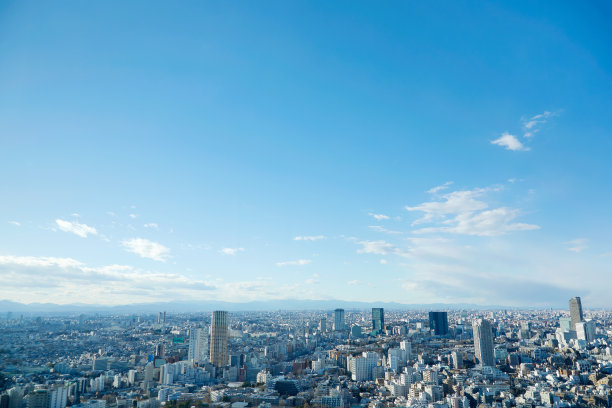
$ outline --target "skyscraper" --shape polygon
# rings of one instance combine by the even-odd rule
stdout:
[[[209,350],[209,345],[208,330],[200,328],[191,328],[189,332],[189,339],[188,360],[192,362],[197,362],[199,363],[205,361],[208,356]]]
[[[372,308],[372,331],[376,333],[381,333],[384,329],[384,309],[382,308]]]
[[[319,324],[319,331],[322,332],[322,333],[327,331],[327,320],[324,316],[324,318],[321,318]]]
[[[434,334],[443,336],[448,334],[448,323],[447,312],[435,312],[431,311],[433,312],[429,312],[429,324],[430,330],[433,330]]]
[[[575,297],[570,299],[569,304],[571,323],[571,330],[576,331],[576,323],[584,321],[582,308],[581,301],[581,297]]]
[[[492,328],[490,322],[484,319],[479,319],[473,322],[473,334],[475,350],[475,356],[478,360],[477,362],[483,366],[489,366],[494,367],[495,365],[494,350]]]
[[[345,329],[345,324],[344,309],[339,308],[334,310],[334,330],[337,331],[344,331]]]
[[[228,348],[229,326],[229,319],[227,311],[214,311],[212,314],[211,325],[210,356],[210,362],[217,367],[225,367],[228,363]]]

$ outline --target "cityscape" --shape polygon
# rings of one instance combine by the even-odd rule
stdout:
[[[555,408],[612,407],[612,0],[530,0],[189,0],[72,0],[50,1],[0,0],[0,408]]]
[[[406,311],[378,309],[364,310],[245,312],[216,311],[196,314],[112,314],[45,316],[15,316],[8,312],[0,327],[0,369],[2,376],[1,408],[143,408],[207,406],[234,408],[291,406],[300,407],[429,407],[446,408],[493,407],[551,407],[610,406],[612,381],[611,312],[584,310],[579,296],[569,300],[567,310],[500,310]]]

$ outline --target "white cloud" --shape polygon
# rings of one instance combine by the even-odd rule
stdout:
[[[541,114],[535,115],[523,121],[524,137],[528,138],[532,137],[540,130],[538,126],[545,124],[549,118],[555,115],[553,112],[546,111]]]
[[[359,249],[358,248],[357,253],[373,254],[378,255],[385,255],[394,254],[400,256],[407,256],[407,253],[393,244],[383,240],[370,241],[366,240],[357,242],[357,243],[363,247]]]
[[[398,234],[402,234],[402,232],[393,230],[390,230],[380,226],[371,226],[367,227],[375,231],[393,235]]]
[[[147,223],[143,225],[145,226],[143,227],[147,228],[158,229],[159,227],[157,223]]]
[[[224,255],[234,256],[239,252],[245,251],[244,250],[244,248],[233,248],[225,247],[227,248],[223,248],[218,252]]]
[[[350,285],[355,286],[360,284],[362,283],[358,280],[350,280],[352,281],[348,281],[347,284]]]
[[[572,252],[579,253],[583,251],[588,248],[588,240],[584,238],[578,238],[567,242],[566,244],[570,245],[567,249]]]
[[[326,238],[324,235],[317,235],[315,236],[298,236],[294,237],[294,240],[297,241],[313,241],[322,240]]]
[[[450,188],[448,187],[454,183],[452,181],[448,181],[443,184],[432,188],[427,191],[427,193],[432,194],[439,193],[437,192]]]
[[[404,207],[408,211],[420,211],[424,213],[422,217],[414,221],[412,225],[428,223],[438,223],[434,226],[421,228],[413,231],[415,233],[422,233],[443,232],[468,235],[487,236],[493,236],[502,235],[514,231],[523,231],[539,229],[537,225],[513,222],[520,214],[519,210],[506,207],[501,207],[493,209],[488,209],[488,204],[484,199],[487,193],[501,190],[500,186],[491,188],[478,188],[470,190],[455,191],[442,195],[438,201],[427,202],[411,207]]]
[[[160,295],[170,299],[201,298],[203,292],[209,293],[217,288],[210,283],[178,274],[154,272],[138,269],[131,266],[114,264],[96,267],[89,266],[72,258],[21,256],[0,255],[0,298],[23,302],[33,296],[43,302],[52,302],[62,304],[74,302],[91,303],[116,304],[145,301],[155,301]]]
[[[375,219],[379,221],[386,220],[390,219],[390,217],[384,214],[369,213],[369,215],[373,217]]]
[[[395,251],[395,247],[394,245],[383,240],[376,241],[360,241],[359,243],[363,247],[356,252],[360,253],[365,253],[383,255],[387,255]]]
[[[97,230],[93,227],[89,226],[85,224],[81,224],[77,222],[73,222],[60,219],[56,219],[56,223],[60,230],[66,232],[70,232],[79,236],[85,238],[89,235],[97,235]]]
[[[8,221],[8,223],[16,226],[21,226],[21,223],[17,221]]]
[[[162,262],[165,262],[170,255],[170,249],[158,243],[142,238],[134,238],[122,241],[122,245],[126,248],[127,251],[134,253],[144,258],[147,258]]]
[[[137,218],[139,216],[136,214],[131,213],[130,215],[129,213],[129,217],[133,219]]]
[[[415,221],[413,225],[429,222],[436,219],[444,218],[448,215],[457,214],[468,212],[472,212],[485,209],[488,206],[486,202],[476,199],[485,195],[485,194],[492,189],[480,188],[469,190],[464,190],[447,193],[441,196],[442,201],[436,201],[426,202],[413,207],[407,206],[404,208],[408,211],[420,211],[426,213],[423,217]]]
[[[491,141],[492,144],[498,145],[503,147],[508,150],[517,151],[525,151],[530,149],[524,145],[521,141],[519,141],[517,137],[508,133],[509,132],[504,132],[501,137],[495,140]]]
[[[477,214],[465,213],[457,215],[454,220],[450,221],[454,225],[449,227],[443,227],[423,228],[412,232],[417,233],[442,232],[448,232],[458,234],[482,236],[496,236],[505,234],[514,231],[521,231],[536,230],[541,227],[533,224],[519,223],[513,223],[512,221],[519,216],[519,210],[501,207],[496,209],[483,211]]]
[[[310,264],[313,261],[304,259],[298,259],[300,260],[292,261],[288,261],[278,262],[275,264],[279,267],[292,266],[302,266]]]
[[[381,262],[379,263],[384,265],[388,263],[386,259],[382,259],[379,261]]]

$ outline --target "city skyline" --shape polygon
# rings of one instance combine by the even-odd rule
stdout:
[[[305,299],[422,304],[435,303],[567,308],[568,299],[578,295],[589,308],[611,308],[609,269],[612,252],[610,201],[612,107],[612,60],[605,39],[612,37],[606,5],[562,3],[546,4],[447,4],[443,11],[432,4],[396,4],[386,9],[363,3],[277,3],[267,11],[246,2],[235,8],[223,3],[194,4],[170,11],[157,4],[107,4],[5,2],[0,7],[0,35],[6,40],[0,52],[0,182],[4,192],[0,205],[0,300],[31,303],[123,305],[137,303],[211,300],[233,302]]]

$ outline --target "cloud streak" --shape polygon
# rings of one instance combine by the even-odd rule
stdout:
[[[133,238],[131,239],[123,240],[121,244],[128,251],[136,254],[142,257],[154,260],[160,262],[165,262],[170,256],[170,249],[158,243],[142,238]]]
[[[72,233],[80,237],[85,238],[91,235],[98,235],[96,228],[83,224],[77,222],[73,222],[60,219],[55,220],[57,226],[61,231],[68,232]]]
[[[244,250],[244,248],[238,247],[240,248],[235,248],[225,247],[227,248],[223,248],[218,252],[224,255],[233,256],[237,255],[239,252],[243,252]]]
[[[286,261],[276,262],[276,266],[280,267],[295,266],[304,266],[309,264],[313,261],[305,259],[304,259],[298,259],[300,260],[290,261]]]
[[[494,236],[503,235],[515,231],[526,231],[539,229],[539,225],[523,223],[514,221],[521,215],[520,210],[511,208],[505,206],[491,209],[485,199],[487,194],[496,191],[500,191],[502,187],[492,187],[488,188],[477,188],[470,190],[462,190],[450,192],[440,196],[438,200],[426,202],[415,206],[405,206],[406,210],[412,212],[421,212],[425,214],[413,222],[413,226],[424,224],[432,224],[434,225],[413,230],[414,233],[421,234],[437,232],[481,236]]]
[[[491,141],[491,145],[492,144],[504,147],[506,150],[517,151],[526,151],[530,149],[523,144],[517,137],[505,131],[498,139]]]
[[[294,237],[294,240],[297,241],[316,241],[325,239],[327,238],[323,235],[317,235],[315,236],[298,236]]]

